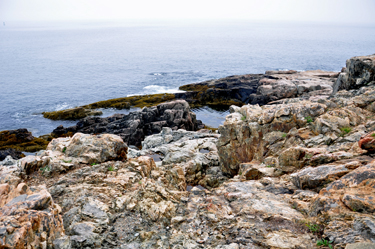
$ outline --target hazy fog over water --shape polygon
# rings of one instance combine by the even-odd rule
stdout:
[[[281,21],[305,21],[356,24],[375,24],[375,1],[371,0],[282,0],[233,0],[229,1],[225,0],[144,0],[131,1],[125,0],[54,0],[0,0],[0,21],[7,22],[13,21],[84,20],[107,20],[130,19],[165,19],[169,20],[178,19],[235,19]]]

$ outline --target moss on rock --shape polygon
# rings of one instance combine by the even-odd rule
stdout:
[[[74,120],[82,118],[89,116],[101,115],[103,113],[100,111],[92,110],[81,107],[77,107],[75,108],[58,111],[48,112],[43,112],[44,119],[45,118],[47,118],[53,120]]]
[[[203,92],[210,88],[214,88],[213,87],[212,85],[211,87],[206,84],[192,83],[194,84],[190,84],[184,85],[179,87],[180,90],[187,91],[194,91]]]
[[[47,112],[43,112],[44,118],[55,120],[75,120],[83,118],[89,116],[100,115],[103,113],[94,109],[103,108],[128,109],[131,107],[138,107],[140,108],[154,106],[164,102],[170,101],[176,98],[174,94],[154,94],[152,95],[143,95],[112,99],[101,101],[86,105],[70,109],[63,110],[59,111]]]
[[[19,151],[34,152],[45,149],[47,146],[49,142],[47,140],[40,138],[36,138],[32,136],[31,132],[30,131],[29,133],[27,129],[20,129],[16,130],[11,130],[1,131],[0,134],[0,150],[3,150],[11,148],[16,150]]]
[[[127,109],[131,107],[138,107],[140,108],[154,106],[167,101],[170,101],[176,98],[174,94],[165,94],[140,95],[121,98],[111,99],[103,101],[96,102],[88,105],[82,106],[84,108],[91,109],[104,108]]]

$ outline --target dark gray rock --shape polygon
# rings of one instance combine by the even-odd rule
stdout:
[[[10,149],[0,150],[0,161],[3,161],[8,155],[12,157],[14,159],[19,159],[25,156],[24,155],[21,151],[14,150],[16,149],[8,148]]]
[[[117,114],[113,116],[105,118],[93,117],[86,118],[79,122],[74,126],[66,128],[59,126],[52,132],[57,136],[63,136],[70,133],[82,132],[88,134],[99,134],[106,133],[119,135],[128,145],[140,146],[145,137],[146,136],[158,133],[162,130],[163,127],[169,127],[174,130],[183,129],[190,131],[195,131],[205,127],[200,120],[196,120],[196,115],[192,112],[190,110],[189,104],[183,100],[177,100],[171,102],[163,103],[154,107],[145,107],[140,111],[132,112],[127,115]]]
[[[336,94],[338,91],[343,90],[357,89],[370,83],[371,82],[375,81],[375,54],[367,56],[359,56],[351,58],[346,61],[346,67],[345,71],[340,74],[337,80],[333,86],[333,93],[331,94]]]

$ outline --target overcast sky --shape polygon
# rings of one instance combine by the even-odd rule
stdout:
[[[11,21],[86,20],[142,19],[240,19],[282,21],[311,21],[361,24],[375,24],[375,0],[224,0],[112,0],[0,0],[0,21]]]

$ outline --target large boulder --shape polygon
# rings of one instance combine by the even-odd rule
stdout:
[[[338,91],[343,90],[357,89],[370,83],[375,81],[375,53],[374,55],[364,56],[359,56],[351,58],[346,61],[346,67],[345,71],[340,74],[338,78],[333,87],[333,94],[336,94]]]
[[[64,153],[66,157],[70,157],[79,158],[81,163],[91,164],[94,163],[99,163],[111,160],[127,160],[127,146],[119,136],[110,134],[96,135],[92,135],[80,133],[77,133],[69,140],[67,142],[65,138],[61,138],[53,139],[47,147],[47,150],[58,151]]]
[[[129,157],[147,156],[151,156],[159,167],[164,168],[168,168],[171,164],[174,167],[181,167],[183,170],[187,185],[200,185],[209,188],[215,187],[228,178],[223,176],[220,166],[220,161],[216,145],[217,140],[220,135],[216,134],[212,134],[207,130],[202,130],[197,132],[181,130],[174,131],[168,127],[164,127],[162,131],[158,134],[148,136],[142,143],[142,150],[129,149]]]
[[[142,141],[146,136],[159,133],[163,127],[169,127],[175,130],[180,129],[184,129],[194,131],[204,127],[204,126],[201,122],[196,120],[196,115],[191,111],[188,102],[181,100],[178,100],[170,102],[164,103],[154,107],[145,107],[140,111],[132,112],[127,115],[119,115],[119,114],[106,118],[93,117],[86,118],[79,122],[74,126],[66,128],[60,126],[52,132],[57,136],[65,136],[80,132],[88,134],[101,134],[106,133],[119,135],[128,145],[140,146]]]
[[[111,134],[93,135],[77,133],[71,138],[57,138],[52,140],[45,151],[41,151],[35,156],[28,156],[22,159],[19,163],[21,171],[28,175],[33,173],[33,172],[41,170],[43,175],[49,175],[55,173],[65,172],[79,166],[81,164],[89,164],[93,165],[104,162],[114,160],[125,161],[127,158],[127,146],[119,136]]]
[[[268,157],[279,157],[283,148],[288,149],[289,147],[301,145],[304,148],[303,140],[298,136],[288,136],[288,132],[295,128],[299,128],[304,126],[308,123],[306,117],[314,118],[324,113],[327,107],[326,105],[307,101],[302,101],[297,103],[270,105],[263,106],[253,105],[245,105],[240,108],[235,106],[231,106],[231,114],[227,116],[223,126],[218,127],[221,135],[218,142],[218,148],[219,154],[222,164],[222,169],[224,173],[233,176],[237,174],[241,163],[245,163],[253,161],[263,162]],[[304,151],[302,157],[306,154]]]

